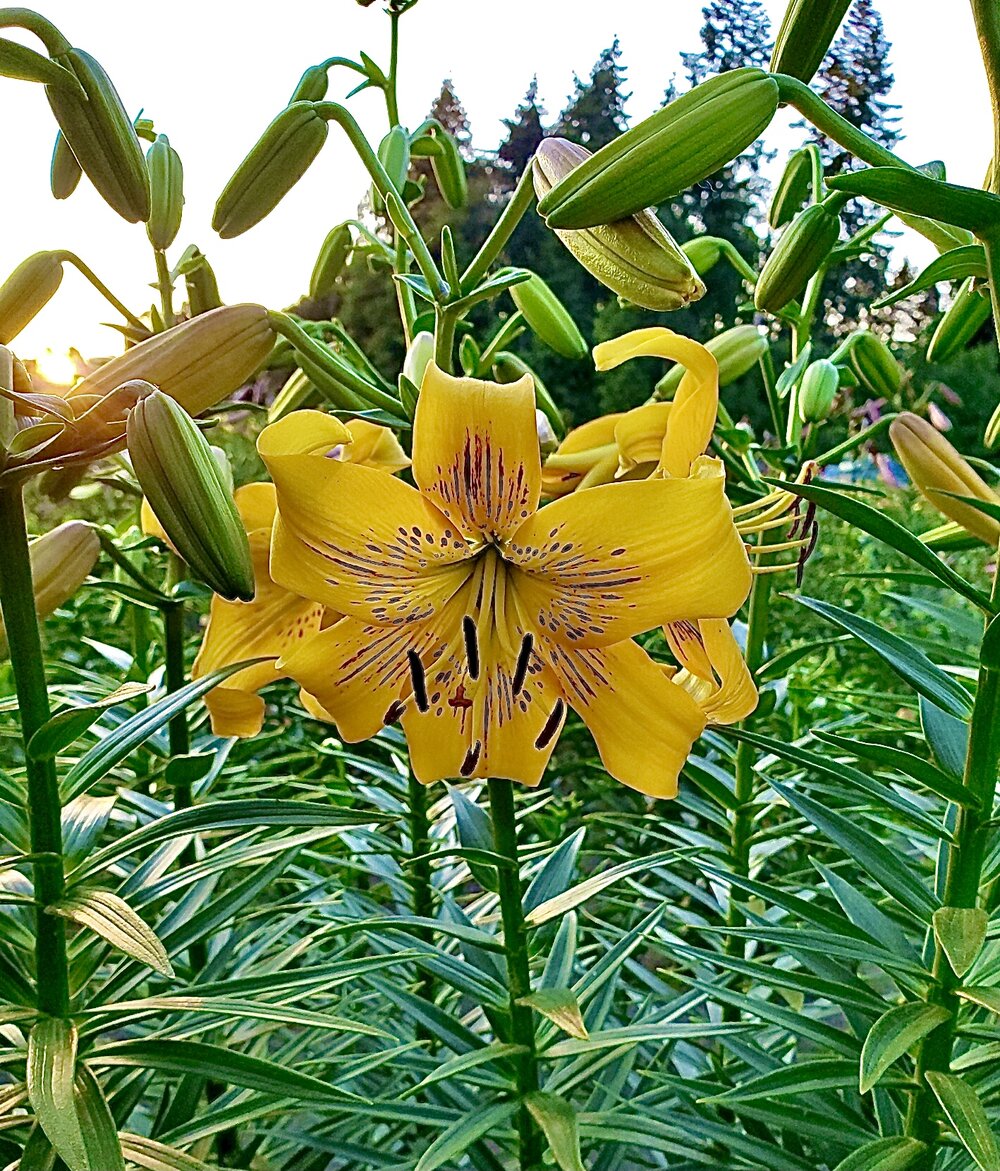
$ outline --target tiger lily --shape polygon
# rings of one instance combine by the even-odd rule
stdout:
[[[647,403],[617,418],[615,433],[620,470],[662,479],[690,476],[711,438],[718,407],[718,361],[704,345],[666,329],[655,327],[636,331],[596,346],[594,355],[598,371],[608,370],[636,357],[654,357],[672,360],[685,367],[674,398],[670,403]],[[688,691],[711,724],[725,724],[740,721],[756,708],[758,692],[728,622],[721,618],[665,623],[663,632],[680,669],[672,675],[673,682]]]
[[[239,660],[262,657],[269,659],[237,672],[205,695],[215,735],[245,737],[258,734],[263,724],[265,705],[257,692],[286,674],[276,665],[279,656],[318,632],[331,619],[322,606],[276,583],[269,573],[272,528],[276,510],[274,484],[252,483],[235,490],[234,499],[248,534],[256,586],[255,598],[249,602],[233,602],[214,595],[203,640],[192,669],[192,677],[196,679]],[[392,474],[410,463],[391,430],[363,420],[353,420],[341,443],[329,453],[334,458]],[[161,528],[144,500],[143,531],[165,538]],[[308,696],[301,697],[306,706],[315,711]]]
[[[284,655],[278,664],[331,716],[346,741],[365,740],[385,725],[402,721],[415,777],[425,783],[444,778],[504,777],[534,786],[541,778],[570,706],[587,722],[608,773],[652,797],[674,796],[679,770],[707,719],[700,705],[635,642],[633,637],[667,623],[728,618],[749,593],[751,568],[726,499],[722,464],[699,453],[706,441],[684,433],[702,421],[699,412],[674,413],[673,442],[691,448],[688,474],[596,487],[539,508],[542,477],[531,376],[505,385],[447,375],[431,362],[425,373],[413,423],[413,486],[327,456],[343,439],[344,427],[331,416],[299,411],[263,430],[257,445],[276,485],[277,507],[270,566],[273,579],[346,616]]]

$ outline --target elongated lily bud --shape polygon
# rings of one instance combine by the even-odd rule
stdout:
[[[7,344],[27,325],[48,302],[60,286],[63,274],[62,254],[54,251],[44,251],[33,254],[20,263],[0,288],[0,343]]]
[[[435,345],[433,333],[426,331],[420,331],[413,338],[407,350],[402,371],[403,375],[418,389],[421,385],[426,367],[433,358]]]
[[[835,36],[851,0],[790,0],[775,41],[769,68],[771,72],[787,74],[808,83],[817,71]]]
[[[940,432],[924,419],[908,412],[900,415],[890,425],[890,438],[901,461],[914,484],[938,511],[993,547],[1000,543],[1000,523],[971,506],[941,493],[948,492],[1000,505],[1000,496],[989,487]]]
[[[768,222],[772,229],[776,229],[791,221],[801,211],[809,196],[812,174],[812,153],[809,147],[798,150],[792,154],[787,163],[774,193],[769,207]]]
[[[29,551],[36,611],[40,619],[48,616],[71,597],[88,577],[100,554],[100,543],[94,529],[84,521],[67,521],[31,542]],[[7,652],[6,638],[2,618],[0,618],[0,657],[5,657]]]
[[[847,350],[848,365],[862,386],[873,396],[889,398],[898,391],[901,380],[900,366],[887,347],[871,332],[863,330],[853,335]]]
[[[677,195],[737,157],[769,124],[778,106],[778,88],[775,81],[758,68],[746,68],[729,71],[700,84],[598,151],[540,200],[539,210],[551,228],[583,228],[618,220]]]
[[[192,318],[221,307],[222,303],[215,274],[211,264],[201,251],[196,249],[189,264],[184,270],[184,276],[189,310]]]
[[[440,152],[431,155],[430,162],[434,178],[442,197],[449,207],[456,209],[466,206],[468,196],[468,191],[466,170],[458,145],[453,136],[446,131],[436,128],[434,132],[435,141],[440,145]]]
[[[798,406],[799,416],[802,421],[811,423],[820,422],[827,418],[832,408],[839,386],[839,369],[831,362],[825,359],[819,359],[808,366],[803,374],[798,393]]]
[[[840,220],[836,208],[839,204],[830,205],[825,202],[807,207],[786,227],[765,264],[755,288],[755,306],[762,311],[775,314],[800,295],[811,278],[816,273],[837,242],[840,230]]]
[[[67,397],[71,404],[77,399],[87,397],[102,398],[122,383],[134,379],[144,379],[179,401],[193,416],[221,400],[244,384],[266,360],[277,336],[271,325],[265,308],[254,303],[222,307],[184,322],[133,347],[88,375],[73,387]]]
[[[582,230],[556,230],[556,235],[584,268],[609,289],[638,306],[656,311],[674,311],[704,296],[705,288],[688,258],[656,217],[650,211],[642,210],[628,218]],[[546,138],[539,146],[532,165],[535,191],[540,198],[585,161],[593,157],[585,148],[561,138]]]
[[[352,234],[347,223],[335,226],[326,237],[315,262],[309,284],[309,297],[314,300],[324,299],[332,293],[336,280],[342,271],[353,246]]]
[[[308,67],[303,73],[296,86],[289,100],[289,105],[299,101],[317,102],[325,99],[327,93],[329,81],[327,70],[323,66],[317,65]]]
[[[588,352],[586,342],[566,308],[544,280],[535,273],[528,280],[510,287],[510,294],[532,332],[545,344],[563,357],[577,359],[584,357]]]
[[[767,337],[755,325],[741,325],[722,332],[705,343],[705,347],[718,363],[718,379],[720,388],[726,386],[742,377],[759,361],[768,348]],[[685,372],[685,367],[678,362],[656,383],[655,394],[656,399],[672,399]]]
[[[409,169],[410,161],[409,135],[402,126],[393,126],[380,142],[378,152],[379,159],[396,191],[402,192]],[[377,209],[381,210],[380,196],[375,191],[372,197]]]
[[[170,144],[167,136],[160,134],[148,150],[146,159],[149,172],[151,203],[151,211],[147,226],[147,234],[154,248],[164,251],[172,244],[180,227],[184,202],[183,189],[183,170],[180,157]]]
[[[129,414],[127,426],[127,445],[135,472],[149,504],[170,541],[194,572],[218,594],[226,599],[249,601],[254,597],[254,575],[247,534],[210,446],[189,415],[174,399],[156,390],[138,402]]]
[[[216,203],[212,225],[222,238],[227,239],[240,235],[268,215],[304,174],[326,141],[329,125],[316,111],[315,103],[296,102],[284,109],[271,123],[232,176]]]
[[[146,162],[133,126],[110,79],[97,61],[83,50],[73,48],[53,58],[77,77],[83,89],[83,95],[79,95],[64,87],[46,86],[47,98],[61,130],[80,166],[108,204],[129,222],[146,221],[150,213],[150,196]]]
[[[976,287],[974,277],[964,281],[954,299],[939,321],[929,344],[926,357],[929,362],[944,362],[965,348],[986,322],[991,312],[990,298]]]
[[[718,237],[710,236],[698,236],[681,245],[682,250],[699,276],[704,277],[718,262],[722,255],[723,250],[722,246],[723,242]]]
[[[56,136],[50,170],[50,189],[55,199],[67,199],[75,190],[83,173],[80,165],[60,129]]]

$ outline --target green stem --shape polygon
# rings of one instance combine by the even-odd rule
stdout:
[[[979,677],[970,725],[963,781],[973,800],[967,805],[958,807],[954,817],[953,841],[947,849],[943,906],[974,909],[979,903],[984,892],[983,871],[991,830],[991,821],[1000,767],[1000,620],[994,618],[988,625],[981,644]],[[929,1034],[921,1044],[917,1060],[917,1079],[920,1087],[911,1099],[904,1133],[929,1145],[920,1166],[925,1171],[933,1167],[939,1134],[935,1115],[936,1101],[924,1078],[928,1071],[949,1072],[960,1004],[955,990],[961,983],[936,940],[932,970],[936,981],[928,1000],[949,1010],[951,1018]],[[1000,603],[1000,574],[995,572],[990,601]]]
[[[993,123],[993,165],[991,173],[991,190],[1000,195],[1000,9],[995,0],[971,0],[971,4],[990,94]]]
[[[462,276],[462,291],[466,293],[476,287],[503,249],[521,220],[536,199],[532,179],[532,164],[529,160],[510,199],[484,243]]]
[[[26,800],[34,876],[35,914],[35,953],[38,1008],[44,1013],[65,1018],[69,1011],[69,981],[64,918],[49,912],[64,895],[64,869],[62,849],[61,803],[54,760],[34,761],[26,749],[33,735],[50,717],[40,633],[36,610],[21,486],[0,490],[0,601],[14,677],[26,763],[27,789]]]
[[[756,284],[759,274],[744,258],[729,240],[720,240],[720,252],[737,274],[753,288]]]
[[[164,625],[165,685],[168,693],[177,692],[185,683],[184,648],[184,633],[185,613],[184,602],[172,599],[163,609]],[[180,712],[170,720],[168,727],[169,745],[171,757],[186,755],[190,750],[189,734],[185,712]],[[192,791],[189,781],[175,785],[175,804],[178,809],[191,807],[192,803]]]
[[[734,784],[736,807],[732,814],[730,836],[730,865],[735,874],[744,877],[749,876],[756,752],[751,744],[741,740],[737,747]],[[746,634],[745,659],[751,675],[755,678],[763,662],[770,606],[772,574],[754,574],[750,595]],[[745,925],[745,917],[731,891],[726,926],[736,929]],[[727,955],[742,955],[744,943],[740,937],[729,935],[724,943]],[[760,545],[778,539],[770,529],[761,534]],[[740,727],[746,729],[753,727],[754,720],[752,715],[741,722]]]
[[[127,308],[77,255],[69,251],[62,250],[59,254],[64,262],[72,264],[113,307],[133,326],[143,331],[147,330],[147,325]]]
[[[780,441],[785,432],[785,425],[782,413],[782,408],[777,389],[777,379],[772,352],[769,345],[759,360],[759,366],[764,384],[776,441]]]
[[[512,783],[505,779],[491,778],[487,781],[495,852],[509,861],[510,867],[498,868],[498,888],[507,972],[512,1043],[524,1046],[527,1052],[518,1057],[516,1069],[517,1092],[522,1100],[516,1123],[519,1145],[519,1171],[542,1171],[543,1139],[522,1099],[539,1089],[539,1081],[532,1010],[519,1002],[531,992],[526,923],[524,919],[515,811]]]
[[[170,273],[165,254],[162,250],[154,249],[157,278],[157,285],[161,302],[161,313],[165,329],[171,329],[175,323],[175,318],[173,306],[173,290]]]
[[[399,40],[399,12],[390,9],[391,34],[390,65],[388,77],[388,83],[385,89],[385,95],[389,125],[393,127],[399,124],[398,100],[397,95],[397,79]]]
[[[844,455],[856,450],[863,443],[874,438],[888,429],[893,420],[897,417],[896,413],[890,413],[883,416],[873,424],[861,431],[815,457],[814,462],[822,467],[838,460]]]
[[[457,321],[455,315],[447,308],[438,306],[436,310],[435,341],[434,361],[441,370],[447,373],[453,373],[453,352]]]
[[[405,344],[408,349],[413,339],[413,327],[417,315],[413,291],[404,282],[395,281],[397,300],[401,322],[403,326]],[[393,269],[396,274],[402,274],[408,271],[408,265],[406,245],[401,235],[396,231]]]
[[[509,316],[490,341],[480,355],[479,371],[480,375],[487,374],[498,352],[506,348],[526,328],[523,316],[519,310]]]
[[[33,10],[21,7],[0,9],[0,27],[21,27],[37,36],[44,43],[50,57],[57,57],[68,52],[72,46],[54,24]]]

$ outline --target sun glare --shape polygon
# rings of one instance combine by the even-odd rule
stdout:
[[[77,364],[72,355],[66,352],[57,352],[51,349],[46,349],[36,360],[36,370],[40,378],[51,384],[69,386],[75,381],[79,374]]]

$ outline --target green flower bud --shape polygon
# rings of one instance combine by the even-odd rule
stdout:
[[[944,362],[964,349],[990,316],[991,310],[990,298],[977,288],[974,278],[970,277],[963,282],[958,292],[938,323],[929,344],[926,357],[929,362]]]
[[[400,126],[394,126],[382,139],[378,148],[378,157],[396,191],[402,193],[409,169],[410,159],[409,137],[405,129]],[[379,215],[384,211],[384,200],[373,185],[371,194],[372,206]]]
[[[303,370],[295,369],[273,399],[267,411],[267,424],[275,422],[291,412],[304,406],[315,396],[315,390]]]
[[[899,364],[885,345],[871,332],[863,330],[853,335],[847,349],[847,362],[858,381],[869,393],[877,397],[891,398],[898,390],[901,382],[901,372]]]
[[[756,364],[768,348],[768,339],[755,325],[741,325],[729,329],[715,336],[706,343],[706,348],[717,360],[720,387],[726,386],[742,377]],[[657,383],[654,394],[657,399],[666,400],[672,399],[684,373],[684,367],[676,363]]]
[[[692,267],[692,263],[655,216],[643,209],[627,219],[582,230],[556,230],[556,235],[584,268],[609,289],[638,306],[656,311],[670,311],[681,308],[703,296],[705,287]],[[539,146],[533,162],[533,178],[536,194],[540,198],[585,161],[593,157],[585,148],[561,138],[546,138]]]
[[[314,300],[324,299],[332,293],[337,279],[344,267],[353,247],[352,235],[349,227],[346,223],[335,226],[326,236],[314,265],[309,284],[309,297]]]
[[[434,178],[442,197],[447,205],[455,210],[466,205],[468,197],[467,179],[465,167],[457,142],[452,135],[442,129],[434,128],[433,133],[435,140],[440,146],[440,151],[429,157]]]
[[[704,277],[718,262],[722,255],[723,250],[722,246],[723,242],[718,237],[710,236],[698,236],[681,245],[682,250],[699,276]]]
[[[63,274],[62,253],[54,251],[44,251],[33,254],[17,266],[0,288],[0,343],[6,345],[36,316],[52,297],[60,286]]]
[[[202,252],[194,247],[191,262],[183,269],[189,309],[192,318],[221,307],[222,302],[213,268]]]
[[[319,102],[325,99],[327,93],[329,81],[327,69],[319,64],[309,67],[304,71],[295,88],[289,100],[289,105],[299,101]]]
[[[790,0],[775,41],[769,68],[771,72],[787,74],[808,83],[817,71],[835,36],[851,0]]]
[[[268,215],[304,174],[326,141],[329,130],[328,123],[316,111],[315,104],[308,102],[296,102],[283,110],[271,123],[232,176],[216,203],[212,225],[222,238],[227,239],[240,235]]]
[[[755,305],[759,310],[774,314],[801,295],[808,282],[821,266],[837,242],[840,230],[840,222],[837,210],[825,201],[808,207],[787,225],[762,270],[755,289]]]
[[[509,291],[515,304],[533,333],[547,346],[565,358],[578,359],[585,357],[588,351],[584,338],[567,310],[545,281],[539,275],[533,274],[528,280],[511,286]]]
[[[813,168],[812,157],[815,148],[805,147],[792,154],[787,163],[774,193],[769,207],[768,222],[772,229],[776,229],[791,221],[802,209],[810,194]]]
[[[566,433],[559,409],[547,388],[535,371],[517,355],[509,351],[500,351],[494,360],[492,369],[497,381],[503,384],[516,382],[526,374],[531,375],[534,385],[536,408],[542,412],[559,435]]]
[[[75,74],[85,93],[79,96],[63,86],[46,85],[47,98],[60,129],[80,166],[108,204],[129,222],[146,221],[150,213],[149,183],[145,159],[133,126],[112,83],[98,62],[83,50],[72,48],[53,59]]]
[[[147,226],[147,234],[154,248],[163,251],[172,244],[179,230],[184,203],[183,188],[183,170],[180,157],[170,144],[166,135],[159,134],[149,149],[146,158],[150,181],[151,211]]]
[[[839,369],[831,362],[825,359],[819,359],[808,366],[803,374],[798,391],[798,410],[800,419],[804,422],[813,423],[820,422],[828,417],[833,405],[839,386]]]
[[[196,574],[219,595],[230,600],[252,601],[255,590],[252,560],[244,526],[209,445],[189,415],[172,397],[154,390],[132,408],[127,421],[127,445],[136,475],[151,508],[173,546]]]
[[[775,81],[758,68],[746,68],[729,71],[700,84],[598,151],[541,199],[538,210],[551,228],[585,228],[618,220],[677,195],[727,164],[749,146],[769,124],[778,106],[778,88]]]
[[[75,191],[82,174],[80,165],[60,129],[56,136],[50,170],[50,188],[54,198],[62,200],[67,198]]]
[[[413,338],[406,352],[402,373],[419,392],[427,365],[433,359],[435,350],[435,342],[434,335],[428,331],[420,331]]]

